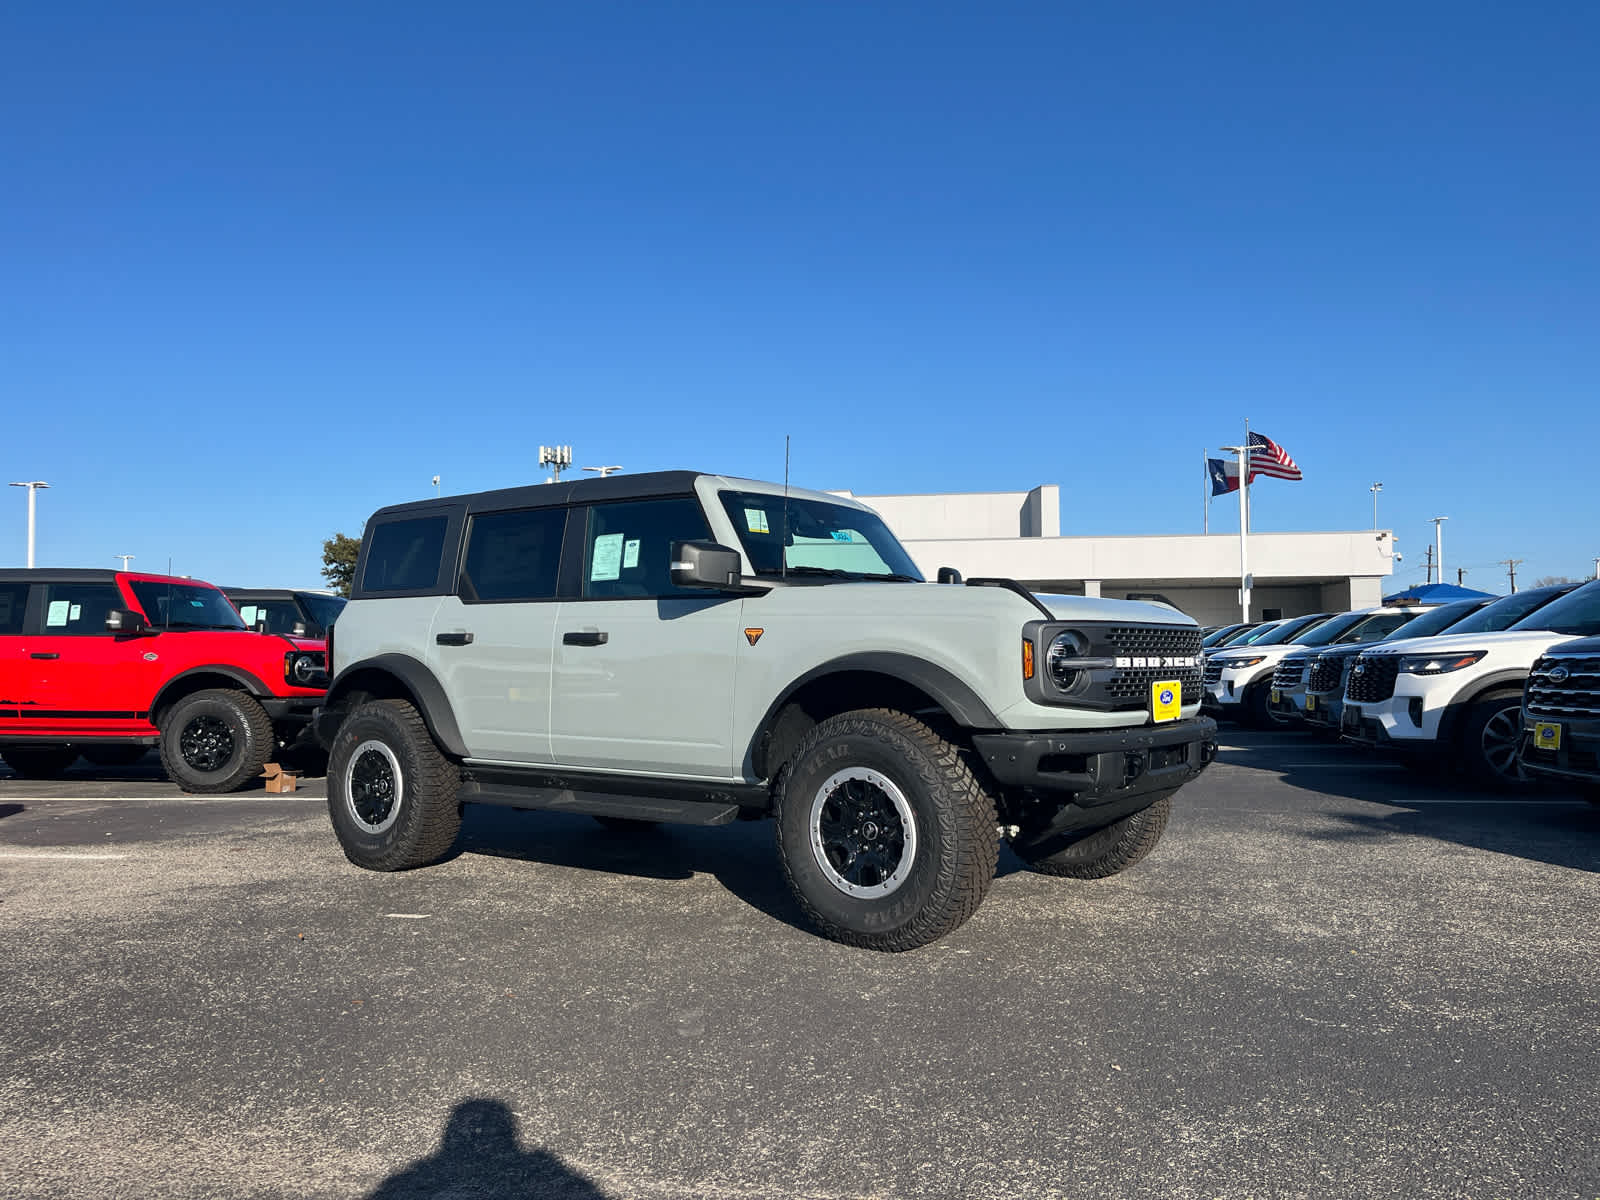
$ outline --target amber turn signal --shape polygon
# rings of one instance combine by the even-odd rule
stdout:
[[[1030,639],[1024,638],[1022,644],[1022,662],[1023,676],[1025,680],[1032,680],[1035,675],[1035,655],[1034,644]]]

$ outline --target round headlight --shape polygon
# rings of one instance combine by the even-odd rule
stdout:
[[[1055,686],[1062,691],[1069,691],[1082,677],[1082,670],[1073,662],[1085,654],[1087,648],[1086,641],[1081,634],[1070,630],[1057,635],[1052,641],[1046,653],[1046,667]]]
[[[304,686],[309,686],[310,682],[318,672],[319,669],[313,657],[309,654],[300,654],[295,657],[292,664],[292,672],[295,682]]]

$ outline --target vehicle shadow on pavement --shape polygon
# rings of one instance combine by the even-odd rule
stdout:
[[[1275,773],[1289,786],[1325,797],[1341,798],[1392,807],[1391,812],[1325,812],[1340,828],[1310,832],[1309,837],[1322,840],[1351,840],[1397,836],[1423,837],[1563,867],[1600,873],[1600,810],[1560,787],[1539,787],[1527,793],[1499,792],[1450,775],[1410,770],[1393,759],[1354,746],[1288,733],[1269,738],[1256,734],[1222,759],[1231,764]]]
[[[605,1200],[606,1194],[587,1178],[547,1151],[522,1149],[516,1117],[501,1100],[474,1098],[458,1103],[449,1116],[437,1152],[386,1178],[366,1200],[442,1200],[446,1197],[504,1197],[519,1200]]]
[[[0,804],[0,819],[21,813],[25,810],[25,806],[18,804]]]
[[[523,811],[469,804],[464,810],[461,834],[448,857],[468,853],[667,881],[688,880],[699,874],[710,875],[735,897],[773,919],[809,933],[811,929],[785,883],[775,846],[772,821],[748,821],[713,827],[665,824],[632,830],[607,829],[588,816],[540,811]]]

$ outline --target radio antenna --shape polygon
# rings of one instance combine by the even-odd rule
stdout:
[[[780,578],[786,578],[786,566],[788,534],[788,515],[790,460],[790,435],[786,434],[785,439],[784,498],[782,529],[780,540]]]

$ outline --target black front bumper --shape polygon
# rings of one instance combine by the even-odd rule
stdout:
[[[1079,805],[1092,805],[1175,789],[1196,777],[1216,756],[1217,725],[1213,719],[1204,716],[1157,725],[1118,730],[975,733],[971,742],[992,775],[1002,785],[1059,794]]]
[[[1525,768],[1534,773],[1567,780],[1600,783],[1600,720],[1546,722],[1523,714],[1524,727],[1519,756]],[[1555,749],[1539,749],[1535,743],[1535,730],[1539,725],[1556,724],[1560,726],[1560,746]]]

